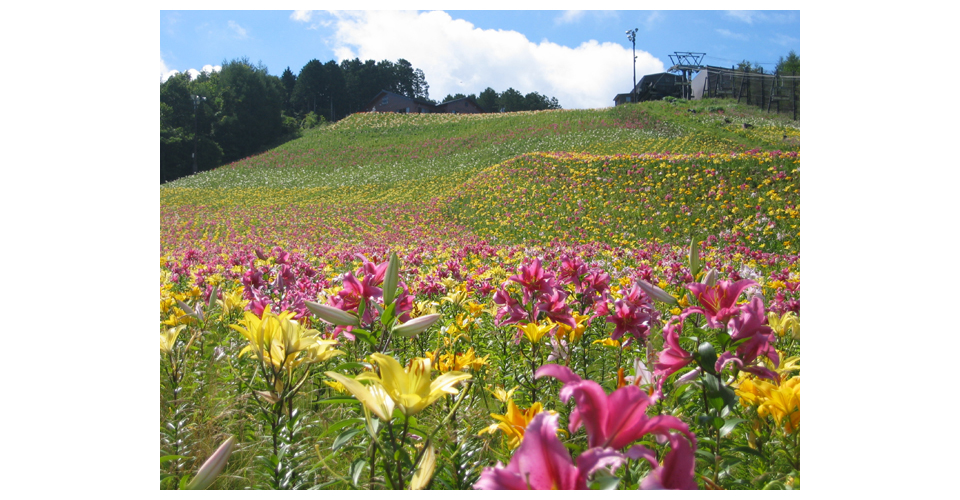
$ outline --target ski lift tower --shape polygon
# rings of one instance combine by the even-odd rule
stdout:
[[[705,67],[701,64],[706,53],[686,52],[676,52],[673,54],[669,55],[672,65],[667,71],[671,73],[679,73],[681,76],[681,81],[677,82],[677,85],[681,85],[681,94],[684,99],[689,99],[693,97],[691,86],[692,76],[695,73],[700,71]]]

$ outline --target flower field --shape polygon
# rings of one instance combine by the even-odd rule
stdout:
[[[479,115],[357,114],[259,155],[161,186],[160,213],[160,487],[170,489],[799,489],[800,160],[798,124],[725,101],[710,102],[656,102],[598,110],[565,110]]]

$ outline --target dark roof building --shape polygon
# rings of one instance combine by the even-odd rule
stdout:
[[[465,98],[449,101],[438,105],[425,100],[409,97],[384,90],[379,93],[364,106],[363,111],[368,112],[424,113],[483,113],[485,112],[472,98]]]
[[[671,73],[658,73],[643,76],[637,84],[632,93],[618,94],[614,99],[615,105],[619,105],[629,102],[639,102],[653,100],[658,100],[668,96],[681,97],[681,86],[677,84],[682,81],[682,76]]]

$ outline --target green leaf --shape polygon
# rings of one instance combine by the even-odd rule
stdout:
[[[718,417],[714,417],[712,420],[712,425],[713,423],[714,428],[719,429],[724,425],[724,421],[722,418]]]
[[[366,460],[362,458],[357,458],[359,459],[354,460],[350,467],[350,472],[352,483],[354,487],[358,487],[358,481],[362,473],[364,468],[367,464]]]
[[[359,429],[352,428],[344,431],[340,434],[335,439],[331,448],[333,451],[337,450],[347,443],[355,436],[362,431]]]
[[[724,424],[720,429],[720,436],[724,437],[731,433],[736,426],[737,425],[745,421],[745,419],[735,418],[726,420]]]
[[[763,454],[756,450],[746,446],[739,446],[731,449],[731,451],[734,451],[749,454],[760,458],[766,460],[767,458]]]
[[[363,317],[365,312],[366,307],[367,299],[363,298],[365,299],[361,299],[358,309],[358,312],[357,317],[361,319],[361,321]]]
[[[715,374],[715,366],[718,358],[714,346],[708,342],[704,342],[699,345],[698,351],[700,356],[699,362],[704,371],[710,374]]]
[[[160,463],[162,464],[168,461],[180,459],[185,459],[189,458],[188,456],[178,455],[167,455],[165,456],[161,456],[160,459]]]
[[[347,362],[333,368],[332,371],[337,372],[343,372],[348,370],[359,369],[372,369],[372,365],[367,363],[359,362]]]
[[[355,398],[349,397],[335,397],[331,398],[328,398],[315,401],[315,404],[358,404],[361,402]]]
[[[388,327],[395,317],[394,313],[396,308],[396,304],[395,302],[387,306],[383,313],[381,317],[381,322],[384,326]]]
[[[362,418],[352,418],[343,420],[342,420],[333,424],[326,429],[318,438],[319,439],[323,438],[331,433],[341,429],[350,425],[358,424],[362,424],[366,421]]]
[[[602,471],[597,473],[593,481],[590,482],[589,487],[592,490],[616,490],[620,480],[618,476],[612,476]]]
[[[179,490],[184,490],[189,482],[191,478],[190,476],[186,475],[180,479],[178,487]]]

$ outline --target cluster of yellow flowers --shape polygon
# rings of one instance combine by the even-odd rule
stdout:
[[[755,407],[760,420],[772,415],[778,426],[783,426],[785,433],[792,433],[799,429],[800,421],[800,377],[796,376],[783,381],[778,385],[745,373],[741,378],[736,393],[740,398],[740,404],[745,407]],[[798,362],[800,358],[796,357],[784,361],[781,365],[780,373],[800,368],[794,364]]]

